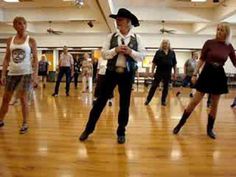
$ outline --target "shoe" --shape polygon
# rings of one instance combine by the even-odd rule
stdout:
[[[46,88],[46,84],[43,84],[43,88]]]
[[[109,101],[108,103],[108,107],[109,105],[111,108],[112,104],[112,101]]]
[[[215,122],[215,118],[210,115],[208,115],[208,119],[207,130],[207,135],[212,139],[216,139],[216,136],[214,132],[213,131],[214,124]]]
[[[69,95],[70,97],[69,93],[66,93],[67,98]]]
[[[232,109],[233,108],[236,107],[236,98],[235,98],[233,103],[230,105]]]
[[[124,144],[126,140],[124,135],[120,136],[118,136],[117,139],[118,144]]]
[[[144,104],[144,105],[148,105],[149,103],[150,102],[146,100]]]
[[[28,130],[28,126],[25,124],[23,125],[22,126],[19,132],[21,134],[25,134]]]
[[[55,93],[52,94],[53,97],[57,97],[59,95]]]
[[[164,106],[168,105],[165,103],[167,102],[162,101],[161,105]]]
[[[2,121],[0,121],[0,128],[4,126],[4,122]]]
[[[179,90],[176,94],[176,96],[177,98],[180,94]]]
[[[173,134],[178,134],[178,133],[183,126],[185,124],[191,113],[187,113],[186,110],[185,110],[179,122],[175,128],[173,130]]]
[[[231,108],[234,108],[236,105],[235,101],[232,105],[231,103]]]
[[[192,92],[191,94],[190,92],[189,97],[191,97],[192,99],[193,95]]]
[[[79,139],[80,141],[84,141],[89,137],[90,133],[89,133],[86,131],[85,131],[80,135]]]

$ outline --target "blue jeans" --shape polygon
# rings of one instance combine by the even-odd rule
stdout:
[[[60,67],[59,73],[58,75],[56,84],[54,93],[57,94],[58,94],[59,90],[60,83],[65,73],[66,77],[66,93],[69,94],[70,87],[71,75],[71,71],[70,67]]]

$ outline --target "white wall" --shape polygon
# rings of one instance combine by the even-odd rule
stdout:
[[[41,35],[33,36],[36,40],[39,47],[61,47],[65,45],[69,46],[70,47],[102,47],[103,43],[107,36],[107,34],[103,33],[99,34],[87,33],[84,34],[80,33],[82,34],[72,35]],[[207,39],[213,38],[213,36],[206,36],[176,35],[169,35],[171,36],[166,36],[170,41],[172,48],[193,49],[201,49],[204,43]],[[151,34],[140,34],[145,47],[155,47],[155,48],[159,47],[160,43],[163,38],[163,36]],[[180,73],[184,72],[183,71],[183,65],[186,60],[190,57],[191,57],[190,51],[188,52],[176,52],[178,64],[177,65],[180,69]],[[231,73],[236,73],[236,69],[233,66],[230,61],[228,61],[225,66],[225,68],[226,72]],[[232,42],[232,43],[236,49],[236,38],[234,38]],[[5,44],[0,44],[0,47],[5,47]]]

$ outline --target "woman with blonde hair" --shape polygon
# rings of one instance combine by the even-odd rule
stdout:
[[[84,60],[82,62],[82,67],[81,65],[82,71],[82,84],[83,86],[82,91],[84,94],[87,90],[88,88],[88,92],[91,93],[92,91],[92,84],[93,70],[93,66],[91,62],[91,58],[90,60],[89,55],[88,53],[84,53]]]
[[[27,26],[27,23],[24,17],[16,17],[13,22],[13,26],[17,33],[14,37],[9,38],[7,42],[6,53],[4,60],[1,81],[2,84],[5,85],[5,91],[3,96],[2,103],[0,110],[0,127],[4,127],[4,120],[3,122],[5,116],[8,111],[10,101],[14,92],[18,89],[20,99],[22,108],[23,121],[22,126],[20,129],[20,134],[26,133],[28,129],[28,123],[27,125],[29,115],[28,94],[30,90],[32,82],[35,87],[37,85],[38,65],[37,50],[36,41],[28,35],[26,30]],[[7,74],[7,67],[10,70]],[[31,61],[31,54],[32,53],[33,58]]]
[[[49,64],[45,55],[43,55],[42,54],[41,59],[38,64],[38,69],[39,67],[38,71],[38,75],[42,77],[43,87],[44,88],[46,87],[46,83],[48,74],[48,70]]]
[[[185,110],[180,121],[173,131],[174,135],[178,133],[189,117],[192,112],[202,99],[205,93],[211,94],[211,109],[208,115],[207,134],[210,138],[215,139],[216,137],[215,133],[213,132],[213,128],[216,116],[218,105],[220,98],[220,94],[228,93],[227,82],[227,78],[223,67],[228,57],[229,57],[236,68],[236,58],[233,46],[230,42],[231,36],[230,28],[228,23],[223,22],[217,25],[216,35],[215,39],[207,40],[204,45],[201,52],[201,56],[196,68],[192,77],[192,82],[196,84],[196,88],[197,92],[195,94],[193,98]],[[197,78],[199,71],[202,66],[204,67],[197,80]]]
[[[175,52],[171,49],[169,40],[167,39],[163,39],[161,43],[160,48],[156,53],[153,59],[152,63],[153,63],[152,67],[152,71],[151,71],[154,77],[152,84],[145,102],[145,105],[148,105],[155,93],[155,92],[161,81],[163,82],[163,88],[161,102],[162,106],[166,106],[166,98],[168,94],[168,92],[169,84],[171,80],[171,76],[172,68],[174,69],[174,81],[176,77],[176,64],[177,64]],[[155,75],[154,73],[155,67],[156,68]]]

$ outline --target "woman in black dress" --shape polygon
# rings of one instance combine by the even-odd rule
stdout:
[[[38,64],[38,75],[42,77],[43,87],[44,89],[46,86],[46,84],[48,73],[49,64],[45,55],[42,55],[41,59]]]
[[[177,134],[185,123],[187,119],[206,93],[211,94],[211,109],[209,115],[208,114],[207,134],[210,138],[215,139],[216,137],[214,131],[213,133],[213,128],[216,116],[218,103],[220,98],[220,94],[228,93],[227,82],[227,78],[223,66],[229,56],[234,66],[236,67],[236,59],[234,49],[230,42],[231,34],[229,24],[224,22],[217,25],[216,37],[215,39],[207,40],[204,45],[202,51],[200,59],[197,65],[196,69],[192,78],[193,83],[196,83],[196,87],[197,91],[194,96],[194,97],[189,104],[185,110],[180,121],[173,131],[174,134]],[[204,65],[202,72],[200,74],[198,79],[196,78],[200,68]]]

